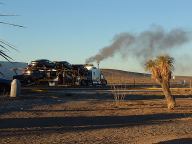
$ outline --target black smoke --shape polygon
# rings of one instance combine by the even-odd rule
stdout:
[[[165,31],[162,27],[154,27],[150,29],[137,34],[133,34],[128,32],[119,34],[114,37],[112,44],[101,49],[97,54],[86,59],[86,63],[90,63],[95,62],[99,63],[99,62],[104,60],[110,57],[113,57],[116,53],[120,53],[122,57],[134,56],[139,58],[139,60],[144,60],[158,55],[166,52],[171,49],[178,48],[182,45],[190,41],[189,34],[190,33],[184,30],[185,29],[179,28],[173,29],[169,31]]]

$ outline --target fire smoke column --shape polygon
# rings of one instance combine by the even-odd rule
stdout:
[[[120,50],[121,48],[132,44],[135,38],[135,37],[127,33],[122,33],[122,34],[115,36],[113,43],[109,46],[105,47],[99,51],[99,53],[94,56],[90,57],[91,58],[86,59],[86,63],[90,63],[95,62],[99,63],[101,61],[107,58],[114,56],[114,54]]]

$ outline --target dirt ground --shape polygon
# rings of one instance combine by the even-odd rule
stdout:
[[[66,89],[62,88],[56,89],[47,89],[33,88],[31,89],[23,90],[21,96],[13,99],[1,96],[0,101],[0,144],[52,144],[57,143],[76,144],[126,144],[130,143],[141,144],[147,144],[158,143],[162,144],[181,143],[192,143],[192,96],[190,90],[184,89],[173,89],[172,92],[176,97],[177,107],[173,110],[168,110],[162,92],[158,90],[138,90],[118,92],[124,94],[125,99],[121,101],[114,101],[114,91],[93,89]]]

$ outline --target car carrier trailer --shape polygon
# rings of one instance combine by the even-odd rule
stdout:
[[[41,60],[32,61],[25,69],[23,74],[21,75],[17,75],[12,78],[17,79],[21,80],[20,81],[23,85],[40,84],[58,85],[77,86],[91,86],[100,85],[104,86],[107,85],[107,81],[104,77],[100,69],[91,64],[75,64],[71,65],[71,64],[65,61],[59,61],[51,62],[48,60],[43,59]]]

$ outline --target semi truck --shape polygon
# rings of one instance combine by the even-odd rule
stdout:
[[[48,60],[44,59],[39,59],[41,60],[36,60],[31,62],[25,69],[23,74],[14,76],[13,79],[19,79],[20,81],[23,85],[42,84],[56,85],[77,86],[94,86],[99,85],[103,86],[107,85],[107,81],[104,77],[101,70],[93,65],[94,64],[71,64],[66,61],[56,61],[52,62]]]

